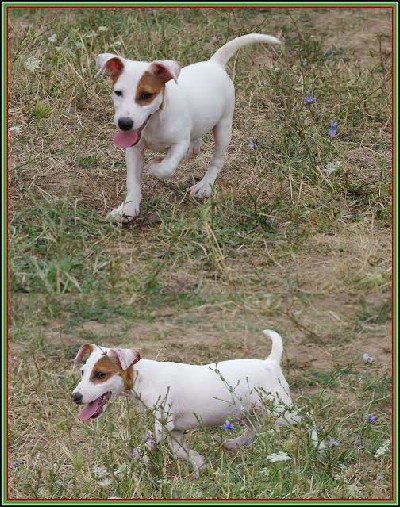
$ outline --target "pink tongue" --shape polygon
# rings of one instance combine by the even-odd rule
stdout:
[[[122,131],[120,130],[115,134],[114,139],[115,144],[121,148],[128,148],[130,147],[138,141],[139,136],[139,132],[138,130],[130,131]]]
[[[101,397],[82,407],[79,412],[79,417],[81,421],[86,421],[99,411],[102,405],[102,401]]]

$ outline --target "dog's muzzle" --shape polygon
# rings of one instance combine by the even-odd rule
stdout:
[[[128,131],[132,129],[133,127],[133,121],[131,118],[127,117],[123,117],[118,119],[118,126],[121,130],[126,131]]]
[[[78,392],[73,392],[71,396],[72,401],[76,403],[77,404],[81,404],[83,399],[83,395],[82,394]]]

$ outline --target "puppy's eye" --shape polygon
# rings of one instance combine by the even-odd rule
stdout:
[[[105,377],[105,373],[104,373],[100,371],[98,372],[97,372],[95,376],[97,379],[101,379]]]
[[[147,92],[142,92],[140,95],[140,99],[142,100],[146,100],[150,99],[153,95],[153,93]]]
[[[118,90],[114,90],[114,93],[118,96],[122,96],[122,91]]]

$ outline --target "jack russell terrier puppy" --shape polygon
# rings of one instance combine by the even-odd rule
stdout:
[[[155,438],[157,443],[166,437],[171,448],[177,457],[188,461],[193,465],[196,476],[205,463],[204,457],[188,447],[184,439],[184,432],[200,426],[221,426],[227,421],[241,421],[246,427],[245,432],[236,438],[224,440],[223,445],[226,449],[233,450],[251,443],[261,426],[257,415],[260,411],[276,417],[278,424],[298,423],[301,419],[300,414],[293,408],[289,388],[280,366],[282,354],[282,340],[279,334],[268,329],[262,332],[272,340],[271,354],[265,359],[237,359],[203,365],[197,365],[141,359],[140,354],[133,349],[109,348],[86,344],[81,347],[75,359],[75,367],[81,362],[86,352],[91,353],[81,371],[81,380],[71,395],[72,400],[81,407],[79,413],[80,421],[87,421],[100,415],[111,396],[124,395],[136,399],[153,412],[155,420]],[[317,433],[313,428],[311,435],[314,446],[317,447]]]
[[[186,156],[191,157],[199,153],[202,137],[212,129],[215,141],[215,150],[207,171],[202,180],[190,188],[191,195],[201,198],[210,196],[212,187],[223,164],[225,154],[231,138],[235,95],[234,85],[225,70],[225,65],[239,48],[255,43],[264,43],[281,44],[279,40],[272,36],[261,34],[248,34],[234,39],[223,46],[207,61],[197,63],[181,68],[177,62],[172,60],[163,60],[148,62],[128,60],[114,54],[104,53],[97,56],[97,77],[104,70],[108,71],[113,83],[113,100],[115,109],[114,122],[119,129],[115,135],[114,140],[117,145],[125,150],[127,173],[127,191],[125,200],[120,206],[109,213],[107,218],[112,221],[127,223],[139,214],[141,198],[141,179],[144,160],[143,153],[145,148],[160,152],[166,152],[165,159],[153,159],[149,167],[149,173],[163,180],[173,176],[181,160]]]

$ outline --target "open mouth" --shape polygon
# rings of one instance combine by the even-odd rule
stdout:
[[[112,393],[111,392],[107,392],[103,394],[103,395],[91,402],[82,406],[79,411],[79,417],[81,421],[87,421],[97,417],[103,412],[103,408],[110,398]]]
[[[120,130],[115,134],[114,139],[115,144],[119,147],[124,149],[135,146],[139,142],[141,138],[142,132],[145,127],[150,119],[151,115],[150,114],[143,124],[139,129],[127,131]]]

